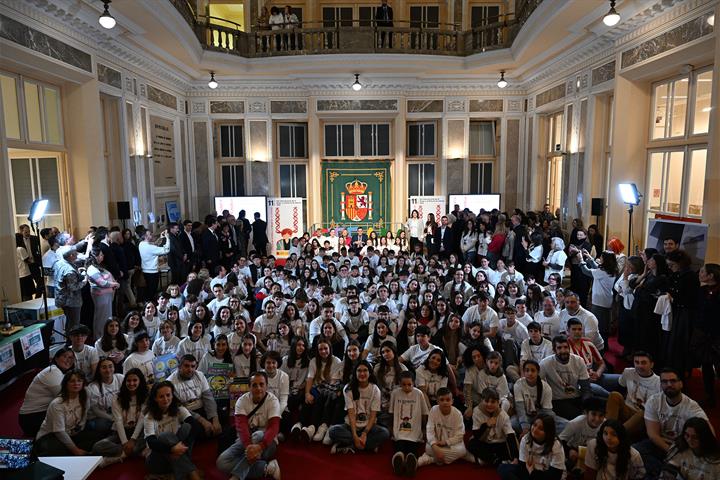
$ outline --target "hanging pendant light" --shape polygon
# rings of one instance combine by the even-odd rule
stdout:
[[[621,18],[615,9],[616,0],[610,0],[610,9],[603,19],[604,24],[610,27],[615,26],[619,22]]]
[[[363,87],[361,83],[359,81],[359,74],[355,74],[355,80],[351,87],[354,91],[360,91]]]
[[[508,86],[508,83],[504,76],[505,71],[501,71],[501,76],[497,83],[498,88],[504,89],[505,88]]]
[[[210,71],[211,76],[210,80],[208,83],[208,87],[211,89],[215,89],[218,87],[218,83],[215,78],[214,76],[214,72]]]
[[[99,17],[98,21],[103,28],[108,29],[112,29],[116,25],[116,21],[114,17],[110,14],[109,9],[109,5],[111,2],[111,0],[103,0],[104,6],[104,10],[100,17]]]

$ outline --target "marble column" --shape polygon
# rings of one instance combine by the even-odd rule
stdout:
[[[99,98],[99,83],[95,78],[80,85],[68,84],[65,89],[63,109],[66,113],[65,126],[67,146],[68,184],[70,193],[71,225],[75,234],[81,236],[92,225],[109,225],[107,181],[96,181],[107,177],[108,170],[103,153],[102,115]]]
[[[308,119],[307,134],[309,159],[308,164],[308,195],[307,202],[308,216],[307,225],[309,229],[314,224],[318,224],[322,222],[322,195],[316,192],[322,192],[322,184],[321,173],[322,173],[320,156],[322,148],[320,144],[320,122],[316,112],[316,100],[314,96],[307,99]]]
[[[406,133],[407,129],[406,114],[407,102],[402,97],[399,102],[399,111],[395,119],[391,130],[394,134],[394,159],[392,171],[392,192],[393,197],[392,210],[392,222],[404,222],[408,214],[408,186],[407,163],[405,157]]]
[[[718,116],[718,109],[720,102],[720,36],[716,32],[714,52],[713,85],[711,104],[708,151],[706,163],[703,209],[703,222],[709,225],[708,249],[706,255],[706,262],[720,263],[720,137],[720,120]],[[720,4],[715,9],[715,18],[720,17]]]
[[[11,188],[12,180],[10,176],[8,145],[5,132],[4,117],[2,113],[2,102],[0,102],[0,164],[3,168],[0,168],[0,197],[0,268],[3,273],[0,293],[12,304],[21,300],[17,266],[16,262],[15,233],[14,227],[15,221],[13,213]]]

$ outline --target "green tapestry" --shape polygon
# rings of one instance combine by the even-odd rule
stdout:
[[[390,173],[391,161],[375,161],[371,162],[351,161],[322,161],[323,218],[324,226],[355,226],[382,228],[391,221],[391,180]]]

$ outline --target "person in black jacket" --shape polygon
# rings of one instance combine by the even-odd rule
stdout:
[[[212,215],[206,216],[207,229],[203,232],[201,240],[203,260],[207,269],[212,272],[219,262],[220,256],[219,240],[216,231],[220,227],[216,217]]]
[[[178,224],[174,222],[171,222],[168,227],[169,234],[167,239],[170,243],[170,251],[168,255],[168,263],[171,273],[171,283],[180,285],[185,278],[183,276],[185,263],[187,259],[187,255],[184,250],[180,237],[180,228]]]
[[[248,246],[251,229],[251,225],[249,221],[246,217],[246,213],[244,209],[239,212],[237,223],[238,223],[237,228],[239,234],[238,243],[238,248],[240,255],[246,255],[248,250]]]
[[[254,215],[255,220],[252,225],[253,240],[253,244],[258,255],[265,256],[267,255],[267,245],[269,241],[266,233],[267,223],[260,218],[260,213],[256,212]]]
[[[433,244],[433,253],[439,254],[441,258],[447,258],[453,250],[454,240],[452,229],[449,225],[449,221],[447,216],[443,215],[441,218],[441,224],[435,231],[435,238]]]
[[[515,234],[515,240],[513,246],[513,254],[512,258],[515,263],[516,270],[526,275],[528,274],[527,267],[527,252],[521,241],[527,234],[527,230],[525,226],[522,222],[522,217],[516,214],[511,217],[512,229]]]
[[[388,4],[387,0],[382,0],[381,6],[376,9],[375,18],[375,25],[378,27],[393,27],[393,9]],[[388,38],[388,48],[392,48],[393,44],[393,37],[391,32],[382,31],[379,36],[380,40],[379,48],[385,48],[386,35]]]

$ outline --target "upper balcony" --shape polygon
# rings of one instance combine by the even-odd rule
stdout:
[[[202,47],[206,50],[228,53],[246,58],[256,58],[316,54],[354,54],[383,53],[440,55],[462,57],[491,50],[509,48],[525,22],[543,0],[516,0],[516,13],[486,19],[479,25],[463,32],[458,25],[427,21],[423,22],[394,20],[392,26],[382,26],[373,20],[354,20],[350,19],[335,21],[305,22],[295,25],[274,25],[272,30],[269,25],[253,25],[249,32],[243,31],[240,25],[228,20],[197,14],[189,0],[169,0],[175,7],[195,33]]]

